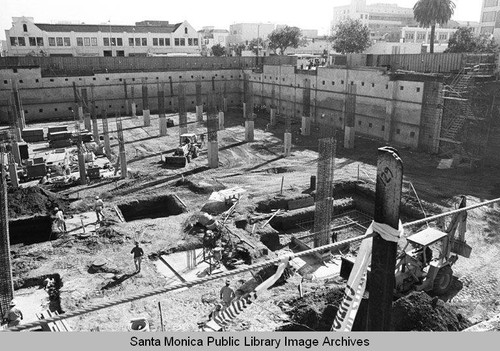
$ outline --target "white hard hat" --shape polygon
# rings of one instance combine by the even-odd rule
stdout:
[[[16,300],[13,299],[13,301],[12,299],[9,305],[10,306],[15,306],[17,304]]]

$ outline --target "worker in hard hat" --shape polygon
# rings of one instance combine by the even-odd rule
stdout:
[[[104,205],[104,204],[101,198],[98,196],[95,197],[94,207],[97,219],[97,222],[99,222],[104,219],[103,209]]]
[[[230,287],[230,281],[228,280],[226,280],[226,285],[223,287],[222,288],[220,292],[220,297],[225,307],[228,307],[233,299],[235,298],[235,294],[234,290]]]
[[[21,311],[16,307],[16,303],[17,304],[15,300],[12,300],[9,305],[9,310],[5,313],[4,317],[4,321],[7,323],[9,328],[14,327],[20,324],[23,319],[23,315]]]

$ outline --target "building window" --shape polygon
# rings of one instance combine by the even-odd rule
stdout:
[[[56,37],[56,42],[57,46],[63,46],[63,38],[61,37]]]
[[[18,44],[17,37],[10,37],[10,40],[11,46],[17,46]]]
[[[409,40],[413,40],[414,38],[414,34],[412,33],[406,33],[405,36],[405,38]]]
[[[180,41],[179,38],[175,38],[174,40],[174,44],[175,46],[179,46],[180,45]]]
[[[410,137],[413,138],[415,137],[415,132],[411,131],[413,132],[410,132]]]
[[[158,46],[158,38],[153,38],[153,46]]]
[[[439,36],[439,40],[447,40],[448,35],[446,34],[440,34]]]
[[[496,18],[496,12],[494,11],[488,11],[483,13],[481,22],[495,22]]]
[[[164,38],[159,38],[159,44],[160,46],[164,46],[165,45],[165,41]],[[153,46],[154,44],[154,39],[153,41]]]
[[[404,90],[404,86],[400,86],[400,89],[401,91]]]
[[[171,45],[170,40],[170,38],[165,38],[165,46],[170,46]]]
[[[193,45],[193,39],[192,38],[188,38],[188,45],[191,46]]]
[[[417,93],[420,92],[421,88],[419,87],[417,87],[416,90]]]
[[[417,39],[420,40],[425,40],[426,34],[424,33],[418,33],[417,35]]]
[[[383,124],[381,127],[382,132],[383,131],[385,131],[385,127]]]
[[[181,46],[185,46],[186,44],[185,38],[180,38],[180,44]]]
[[[129,38],[129,46],[134,46],[134,38]]]
[[[49,46],[56,46],[56,42],[55,37],[50,37],[48,38],[49,42]]]
[[[92,37],[91,40],[91,44],[92,46],[96,46],[98,45],[97,43],[97,39],[96,37]]]
[[[90,37],[85,37],[84,40],[84,46],[90,46]]]
[[[147,38],[141,38],[141,42],[142,46],[147,46],[148,45],[147,42]]]
[[[400,129],[396,129],[396,134],[400,134],[401,130],[400,132]]]
[[[372,123],[369,123],[369,128],[372,128],[373,127]]]
[[[194,38],[193,40],[194,46],[198,46],[198,38]]]
[[[70,38],[68,37],[64,37],[64,46],[71,46]]]
[[[135,46],[141,46],[141,38],[135,38]]]
[[[32,46],[36,46],[36,41],[35,37],[29,37],[29,45]]]
[[[43,38],[41,37],[37,37],[36,40],[37,46],[44,46]]]
[[[107,37],[103,38],[103,45],[105,46],[109,46],[110,44],[110,42],[109,38],[105,38]]]
[[[362,125],[362,121],[358,121],[358,125],[361,126]]]
[[[111,46],[116,46],[117,40],[116,38],[111,38]]]
[[[494,26],[484,26],[486,27],[481,27],[481,34],[492,34],[494,30]]]
[[[123,39],[121,38],[116,38],[117,46],[123,46]]]
[[[27,24],[23,24],[23,31],[26,32],[28,31]]]
[[[83,46],[83,39],[82,37],[78,37],[76,38],[77,46]]]
[[[26,46],[26,42],[24,37],[18,37],[18,45],[21,46]]]
[[[188,34],[188,28],[187,27],[185,28],[184,29],[185,34]]]
[[[484,7],[493,7],[498,5],[498,0],[485,0]]]

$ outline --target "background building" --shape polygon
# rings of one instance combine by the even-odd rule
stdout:
[[[275,24],[266,23],[239,23],[237,24],[230,25],[229,35],[227,39],[228,44],[237,44],[242,43],[246,45],[253,39],[258,38],[267,39],[268,35],[275,29]]]
[[[500,42],[500,0],[483,0],[480,22],[480,34],[493,34],[497,42]]]
[[[214,45],[218,44],[226,48],[228,40],[227,39],[229,35],[229,31],[225,29],[216,29],[212,26],[207,26],[202,28],[203,29],[198,32],[202,41],[202,46],[208,50]]]
[[[28,55],[39,56],[129,56],[166,55],[174,53],[200,54],[201,44],[198,33],[187,21],[170,25],[168,21],[148,21],[136,22],[135,26],[131,25],[119,25],[103,24],[99,25],[77,24],[46,24],[34,23],[33,17],[13,17],[13,23],[11,28],[5,31],[6,35],[8,56],[24,56]]]

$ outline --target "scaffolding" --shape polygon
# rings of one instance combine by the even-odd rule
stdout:
[[[329,231],[333,207],[333,199],[332,195],[333,189],[333,180],[335,164],[336,144],[335,138],[324,138],[319,140],[317,175],[317,182],[316,197],[314,226],[313,229],[316,234],[314,238],[314,247],[322,246],[329,243]]]

